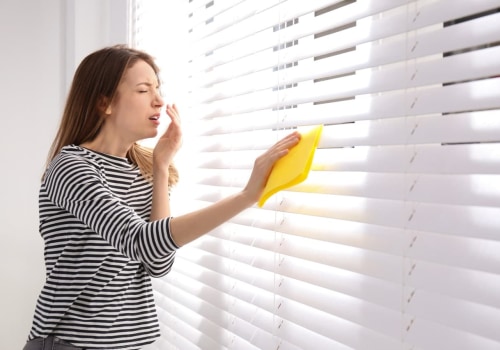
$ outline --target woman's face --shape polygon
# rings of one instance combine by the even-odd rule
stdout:
[[[157,135],[159,123],[160,110],[164,103],[159,91],[159,86],[158,79],[152,67],[144,61],[140,60],[131,67],[128,68],[119,84],[115,97],[106,111],[106,116],[105,127],[108,137],[117,137],[120,141],[126,143],[132,143],[144,139],[154,137]]]

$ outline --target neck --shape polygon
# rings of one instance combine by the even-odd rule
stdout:
[[[98,138],[91,141],[83,143],[79,145],[86,148],[97,152],[111,155],[124,158],[127,154],[128,150],[130,149],[131,145],[124,146],[124,145],[117,143],[104,142]]]

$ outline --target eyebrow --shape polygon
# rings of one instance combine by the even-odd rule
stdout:
[[[152,87],[154,84],[147,82],[141,82],[135,85],[137,86],[142,85],[146,85],[150,87]]]

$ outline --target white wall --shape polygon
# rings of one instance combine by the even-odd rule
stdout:
[[[38,205],[37,201],[39,182],[47,152],[55,132],[62,110],[65,96],[75,68],[84,56],[94,50],[107,45],[125,42],[127,37],[127,0],[94,0],[90,1],[64,0],[0,0],[0,42],[2,53],[0,68],[1,83],[0,88],[0,159],[2,166],[0,186],[0,276],[1,286],[0,309],[0,349],[21,349],[28,334],[36,298],[44,280],[43,243],[38,233]]]

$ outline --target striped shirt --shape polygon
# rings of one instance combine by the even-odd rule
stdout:
[[[150,277],[159,277],[168,273],[173,263],[177,247],[170,234],[168,218],[149,223],[152,193],[152,186],[141,174],[137,166],[131,164],[127,159],[99,153],[77,146],[65,146],[50,164],[41,185],[39,196],[40,233],[44,240],[45,248],[46,280],[37,302],[33,323],[29,338],[44,337],[53,334],[82,348],[137,349],[152,342],[160,336]]]

